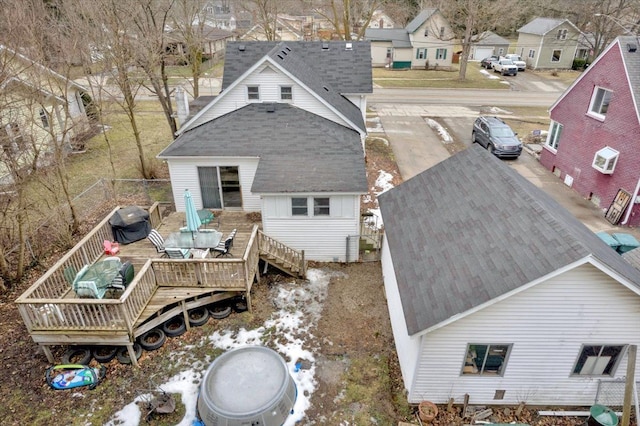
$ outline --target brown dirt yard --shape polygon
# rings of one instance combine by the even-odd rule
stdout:
[[[115,360],[107,364],[106,378],[93,390],[82,388],[66,391],[54,391],[45,382],[45,369],[50,366],[41,350],[28,336],[24,325],[13,302],[61,254],[53,254],[22,285],[0,296],[0,354],[2,358],[0,397],[0,423],[4,425],[103,425],[145,389],[152,389],[189,367],[197,366],[203,372],[213,359],[223,351],[205,343],[216,332],[251,330],[261,327],[277,311],[288,307],[275,304],[276,296],[282,289],[308,289],[309,282],[290,278],[271,270],[252,291],[253,312],[234,313],[223,320],[210,319],[204,326],[194,327],[182,336],[170,339],[159,350],[143,353],[139,368],[122,365]],[[310,397],[310,405],[300,425],[396,425],[400,420],[418,424],[414,408],[406,403],[385,299],[380,262],[343,264],[311,264],[310,268],[331,277],[325,289],[303,304],[317,319],[298,336],[314,355],[316,387]],[[368,145],[367,164],[370,171],[383,170],[392,173],[394,185],[400,181],[389,147],[380,138]],[[498,409],[493,418],[504,422],[516,420],[533,425],[583,425],[584,419],[537,418],[534,410],[524,409],[517,417],[513,406],[510,410]],[[152,416],[140,424],[163,425],[177,425],[185,415],[185,407],[178,397],[175,413]],[[442,406],[441,413],[432,424],[439,426],[464,425],[457,406],[450,412]],[[263,340],[266,345],[276,346],[280,338],[274,329],[271,335]],[[369,172],[370,189],[378,174]],[[58,347],[55,353],[59,359],[64,349]]]

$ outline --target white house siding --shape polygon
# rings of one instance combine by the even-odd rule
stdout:
[[[389,64],[389,62],[387,59],[387,49],[393,48],[391,41],[371,41],[372,67],[383,67]],[[392,51],[393,56],[393,49]]]
[[[258,69],[239,84],[225,91],[216,104],[196,120],[190,127],[194,127],[236,110],[248,104],[247,93],[247,86],[259,86],[260,102],[282,102],[280,98],[280,86],[292,86],[292,99],[291,103],[297,107],[335,122],[344,126],[349,126],[346,121],[332,111],[328,107],[306,90],[296,84],[292,79],[268,66]]]
[[[243,210],[248,212],[255,211],[260,211],[260,196],[250,191],[258,164],[258,158],[244,158],[214,157],[208,158],[204,157],[202,158],[173,159],[167,160],[167,162],[171,178],[174,201],[176,207],[176,211],[184,211],[184,190],[189,189],[192,195],[196,208],[202,208],[202,201],[197,168],[202,167],[231,166],[238,166],[238,170],[242,195]]]
[[[404,314],[397,285],[395,270],[392,263],[389,249],[387,239],[384,237],[381,252],[381,262],[386,299],[391,321],[397,355],[401,369],[404,384],[406,389],[410,388],[411,381],[415,374],[420,347],[421,337],[409,337],[404,319]]]
[[[358,94],[344,94],[342,95],[359,108],[362,114],[363,120],[366,123],[367,100],[366,95]],[[366,133],[362,136],[366,137]],[[363,147],[364,149],[364,144]]]
[[[290,196],[274,195],[263,195],[262,218],[263,229],[266,234],[295,249],[305,251],[305,259],[330,262],[337,261],[343,262],[347,260],[346,255],[347,236],[358,235],[360,211],[359,195],[327,194],[298,194],[294,197],[330,197],[330,206],[331,216],[305,217],[291,216]],[[349,253],[349,261],[358,261],[358,241],[355,237],[351,242],[351,249]]]
[[[469,394],[471,404],[514,404],[525,402],[530,405],[570,405],[587,406],[594,403],[598,379],[612,379],[608,376],[571,376],[577,358],[583,344],[640,344],[640,331],[637,325],[640,312],[640,297],[590,265],[584,265],[448,325],[424,336],[418,369],[409,396],[410,402],[416,403],[425,399],[444,404],[452,397],[461,402],[464,394]],[[503,377],[461,375],[467,343],[512,344]],[[626,355],[615,371],[615,378],[624,377],[626,372]],[[495,390],[506,390],[503,400],[494,400]]]

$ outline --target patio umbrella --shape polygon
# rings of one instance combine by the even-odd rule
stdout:
[[[198,231],[198,229],[201,225],[201,221],[199,217],[192,197],[188,189],[186,189],[184,194],[185,204],[186,224],[187,230],[193,233]]]

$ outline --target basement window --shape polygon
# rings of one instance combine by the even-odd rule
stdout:
[[[619,157],[619,152],[609,147],[605,147],[596,152],[592,165],[593,168],[604,174],[613,174],[617,161]]]

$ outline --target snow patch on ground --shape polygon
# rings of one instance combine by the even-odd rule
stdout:
[[[384,130],[382,126],[380,118],[377,116],[375,117],[371,117],[367,118],[366,122],[367,126],[367,132],[370,133],[384,133]],[[374,127],[369,127],[369,126],[373,126]]]
[[[500,79],[500,77],[493,74],[493,72],[490,73],[489,71],[485,69],[481,69],[480,72],[480,73],[484,75],[490,79]]]
[[[449,133],[441,124],[434,120],[427,117],[426,121],[430,128],[437,132],[441,139],[444,143],[452,143],[453,139]]]
[[[488,110],[489,113],[494,114],[498,114],[509,115],[513,114],[513,112],[501,109],[502,108],[494,107],[490,107]]]

